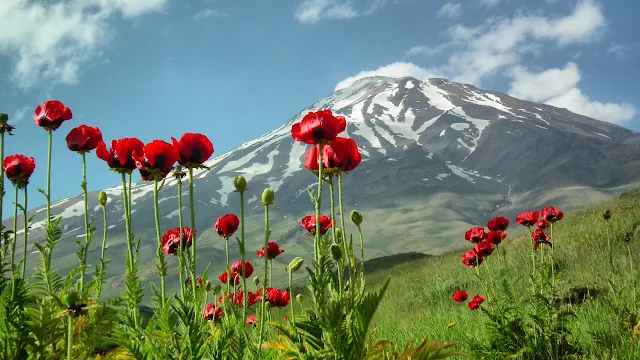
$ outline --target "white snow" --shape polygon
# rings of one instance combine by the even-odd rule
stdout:
[[[406,90],[407,89],[411,89],[414,88],[414,85],[412,81],[407,81],[405,85]]]
[[[78,202],[68,207],[58,215],[63,217],[66,218],[84,215],[84,201],[78,201]]]
[[[109,224],[108,229],[111,229],[115,227],[117,225],[113,224],[111,225],[110,226]]]
[[[51,206],[52,210],[55,207],[59,206],[65,203],[71,199],[72,198],[68,198],[52,203]],[[36,213],[44,211],[46,211],[46,207],[43,207],[43,208],[36,210]],[[45,216],[46,218],[46,215]]]
[[[387,131],[384,127],[385,126],[376,126],[375,129],[378,133],[379,132],[382,137],[383,138],[388,142],[395,147],[397,147],[397,145],[395,139],[392,135],[392,134]],[[385,122],[384,125],[394,123],[393,119],[392,117],[392,121],[388,123]]]
[[[179,210],[181,209],[176,209],[164,217],[170,219],[179,215]],[[182,208],[183,212],[184,210],[185,212],[186,208],[184,205]]]
[[[249,205],[249,203],[257,201],[257,195],[255,195],[251,197],[247,202]]]
[[[233,192],[235,189],[235,187],[233,183],[233,177],[224,176],[220,176],[219,179],[222,183],[222,187],[218,190],[217,191],[220,195],[220,204],[223,205],[228,205],[227,201],[229,193]]]
[[[467,123],[454,123],[449,126],[455,130],[460,131],[467,129],[471,126]]]
[[[472,124],[477,130],[477,136],[472,138],[473,145],[470,148],[469,155],[474,152],[477,145],[478,140],[481,138],[482,132],[489,124],[491,121],[487,120],[473,118],[469,116],[464,112],[462,108],[458,107],[451,110],[451,113],[466,120]]]
[[[540,114],[528,111],[525,109],[517,109],[520,111],[534,115],[536,118],[544,122],[548,125],[551,125],[548,121],[542,118]]]
[[[441,137],[445,135],[445,133],[446,129],[443,129],[439,135]]]
[[[429,99],[429,104],[438,109],[443,111],[450,110],[456,106],[450,101],[443,95],[448,95],[447,91],[442,90],[428,82],[423,82],[420,89],[423,94]]]
[[[545,129],[545,130],[549,128],[536,124],[534,124],[535,126],[541,128],[541,129]]]
[[[395,161],[393,162],[398,161],[397,159],[393,158],[387,158],[387,161]]]
[[[274,160],[275,156],[280,152],[277,148],[273,150],[267,155],[267,162],[263,163],[255,162],[251,166],[242,168],[237,171],[242,174],[248,182],[249,181],[256,176],[261,174],[265,174],[272,170],[274,164]]]
[[[498,115],[498,118],[501,118],[506,119],[506,116],[500,115]]]
[[[389,99],[394,95],[387,90],[380,93],[373,97],[372,104],[378,104],[386,110],[384,113],[390,115],[392,119],[396,119],[402,110],[403,108],[402,102],[398,105],[394,105]],[[393,91],[397,90],[397,86],[392,89]]]
[[[356,128],[353,134],[360,136],[366,140],[381,153],[386,155],[386,150],[382,148],[382,145],[379,140],[376,136],[372,129],[369,128],[367,122],[356,122],[352,124],[354,124]]]
[[[596,132],[594,132],[594,134],[604,137],[608,139],[612,139],[610,137],[604,134]]]
[[[436,178],[441,181],[445,178],[451,175],[447,173],[441,173],[437,175]]]
[[[444,111],[443,113],[429,120],[422,124],[418,130],[416,130],[416,133],[420,134],[420,133],[424,132],[427,128],[434,124],[439,118],[447,112],[448,111]]]

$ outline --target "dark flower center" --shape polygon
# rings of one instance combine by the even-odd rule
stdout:
[[[164,164],[165,165],[166,160],[164,155],[160,155],[155,158],[155,163],[153,168],[158,169],[163,169],[165,168]]]
[[[191,156],[189,160],[191,160],[188,162],[196,163],[200,163],[201,161],[201,152],[199,148],[192,148],[191,151]]]
[[[325,135],[325,133],[323,129],[321,128],[317,128],[313,130],[313,135],[315,139],[320,140],[324,139]]]

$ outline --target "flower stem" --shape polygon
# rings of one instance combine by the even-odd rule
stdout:
[[[51,169],[52,147],[52,130],[48,130],[48,155],[47,178],[47,190],[46,192],[47,208],[46,212],[47,216],[47,220],[46,222],[48,228],[51,220],[51,200],[50,202],[51,196],[51,181],[50,183],[51,175]],[[50,257],[49,260],[50,262]]]
[[[615,275],[614,270],[613,258],[612,254],[611,241],[609,231],[609,224],[607,221],[606,226],[606,232],[607,242],[609,257],[610,267],[613,274],[614,275]]]
[[[0,166],[0,222],[3,218],[3,201],[5,193],[4,180],[4,166]],[[4,161],[4,137],[5,131],[0,131],[0,161]],[[2,250],[0,253],[3,256],[0,256],[0,261],[4,261],[4,259],[6,248],[6,244],[3,243],[7,240],[3,238]]]
[[[316,203],[316,214],[315,239],[314,237],[315,256],[316,262],[320,263],[319,262],[320,254],[320,237],[321,239],[320,230],[320,214],[322,195],[323,169],[323,150],[324,144],[320,143],[319,145],[318,162],[319,167],[318,176],[318,189]],[[319,266],[320,271],[322,272],[322,266]]]
[[[551,273],[552,289],[555,289],[555,259],[554,252],[555,246],[552,245],[551,250]],[[553,223],[550,223],[550,236],[552,243],[555,243],[555,239],[553,237]]]
[[[13,224],[13,238],[11,244],[11,258],[10,265],[11,263],[12,285],[12,299],[14,299],[16,282],[16,276],[14,268],[15,262],[15,251],[17,239],[17,225],[18,203],[18,194],[19,190],[16,184],[15,189],[14,211]],[[25,230],[26,233],[26,229]]]
[[[81,187],[83,191],[84,209],[85,235],[85,247],[80,266],[86,265],[86,261],[88,250],[90,243],[90,236],[88,208],[87,185],[87,180],[86,153],[82,152],[83,175],[83,179]],[[84,291],[83,290],[85,277],[85,268],[81,268],[81,274],[79,288],[80,292]]]
[[[272,278],[273,260],[269,260],[269,285],[274,288]]]
[[[128,260],[132,271],[133,269],[134,262],[133,257],[133,244],[131,228],[131,222],[129,208],[129,199],[126,182],[126,177],[125,173],[122,173],[123,202],[124,207],[123,209],[125,217],[125,227],[127,243],[128,256]]]
[[[245,249],[245,229],[244,206],[244,193],[243,191],[240,192],[240,196],[241,226],[241,244],[240,248],[241,262],[241,276],[243,296],[243,315],[242,319],[246,319],[247,307],[247,295],[246,282]]]
[[[269,206],[265,204],[264,206],[265,210],[265,227],[264,254],[264,267],[263,286],[261,300],[261,307],[260,326],[259,341],[258,352],[260,356],[264,332],[264,327],[265,317],[266,307],[265,309],[268,276],[268,265],[269,260],[267,254],[267,247],[269,236]]]
[[[531,245],[531,249],[532,269],[532,274],[533,292],[535,295],[536,291],[536,270],[535,255],[535,251],[534,247],[535,243],[534,243],[532,244]],[[533,233],[530,227],[529,228],[530,234],[530,238],[533,238]]]
[[[183,246],[183,222],[182,199],[182,180],[180,174],[176,178],[177,183],[178,199],[179,230],[180,241],[178,247],[179,269],[179,277],[181,293],[181,296],[184,301],[185,297],[185,286],[183,278],[184,263]],[[185,280],[190,276],[185,275]]]
[[[333,243],[336,243],[335,220],[335,206],[334,191],[333,178],[331,175],[329,178],[330,200],[330,213],[332,221],[332,226],[331,228]],[[345,253],[341,260],[338,261],[338,274],[339,294],[342,294],[343,290],[342,284],[344,277],[344,266],[345,258],[347,258],[346,245],[346,241],[342,241],[342,245],[344,253]],[[344,235],[344,229],[342,229],[343,233]]]
[[[164,260],[162,252],[161,235],[159,215],[158,200],[158,179],[154,177],[154,202],[155,220],[157,239],[158,246],[157,251],[157,258],[160,272],[161,282],[161,303],[163,309],[166,303],[166,292],[165,277],[166,275],[164,269]],[[193,283],[195,288],[195,278],[192,283]]]
[[[195,313],[197,314],[200,307],[195,301],[196,293],[196,235],[195,223],[194,192],[193,190],[194,186],[193,172],[193,168],[189,167],[189,187],[190,209],[190,221],[192,236],[192,250],[191,263],[193,276],[192,287],[194,302],[196,309]]]
[[[289,275],[288,273],[289,285],[290,299],[291,316],[292,324],[292,328],[295,333],[297,338],[298,331],[296,330],[295,319],[295,310],[294,312],[295,304],[295,297],[293,289],[293,284],[292,277],[293,271],[290,269],[288,269]]]
[[[365,262],[364,255],[364,245],[362,232],[361,227],[360,225],[357,225],[358,230],[359,234],[360,245],[361,251],[361,263],[362,261],[361,269],[361,273],[364,274],[364,266]]]
[[[23,253],[22,274],[22,278],[25,279],[26,274],[27,242],[28,234],[27,227],[28,229],[27,206],[28,197],[27,192],[27,187],[25,184],[24,190],[23,219],[24,223],[23,224],[24,235],[23,240]]]
[[[101,249],[100,266],[99,282],[98,285],[97,299],[99,302],[101,295],[105,270],[104,258],[106,245],[107,233],[107,217],[106,206],[102,206],[103,212],[103,237]]]
[[[67,321],[68,319],[67,326],[67,360],[72,360],[73,358],[73,317],[69,316],[68,315]]]

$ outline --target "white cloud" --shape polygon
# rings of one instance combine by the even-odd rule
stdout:
[[[162,11],[168,0],[71,0],[52,3],[51,1],[3,0],[0,3],[0,14],[3,29],[0,33],[0,54],[15,60],[11,77],[18,86],[24,89],[32,87],[41,82],[49,84],[58,82],[73,83],[77,81],[83,65],[100,54],[100,50],[111,40],[112,30],[111,21],[117,14],[128,20],[150,12]]]
[[[335,91],[348,87],[358,80],[368,77],[377,76],[381,76],[397,78],[410,76],[419,79],[426,79],[436,77],[441,77],[441,74],[434,70],[428,70],[420,67],[412,63],[401,62],[397,62],[389,65],[383,66],[375,70],[369,71],[363,71],[356,75],[340,81],[335,87]]]
[[[413,76],[417,78],[445,77],[458,82],[474,84],[481,87],[482,81],[500,76],[506,77],[510,82],[510,94],[519,98],[566,108],[574,112],[609,122],[618,122],[634,118],[636,111],[632,104],[624,104],[602,103],[591,99],[582,93],[577,86],[581,78],[580,71],[575,63],[567,63],[564,68],[542,69],[538,72],[530,72],[525,64],[538,56],[543,55],[549,42],[561,47],[597,40],[606,22],[600,7],[593,0],[580,1],[569,14],[561,17],[549,17],[526,15],[521,12],[511,18],[492,18],[480,26],[470,27],[455,25],[448,29],[449,41],[436,46],[415,46],[406,52],[407,56],[431,56],[449,48],[453,50],[443,63],[433,68],[425,69],[410,63],[396,63],[378,68],[372,71],[364,71],[357,75],[341,81],[335,89],[344,88],[360,78],[377,75],[393,77]]]
[[[193,19],[197,21],[203,20],[209,18],[223,18],[228,16],[229,15],[225,13],[218,10],[212,9],[204,9],[196,13],[193,17]]]
[[[294,16],[300,23],[314,24],[322,20],[335,19],[351,19],[363,15],[367,16],[372,14],[380,9],[392,0],[368,0],[371,4],[365,9],[356,9],[350,0],[304,0],[298,7],[295,12]]]
[[[492,7],[497,5],[499,4],[501,0],[482,0],[480,1],[481,5],[488,7]]]
[[[462,10],[462,5],[459,3],[447,2],[439,9],[436,15],[439,17],[456,18],[461,14]]]
[[[629,49],[629,46],[623,44],[615,43],[611,43],[607,50],[607,53],[619,59],[620,59],[624,58],[626,54]]]
[[[15,111],[14,115],[10,118],[10,123],[14,124],[20,122],[25,119],[25,118],[27,114],[30,109],[33,110],[32,108],[25,106]]]

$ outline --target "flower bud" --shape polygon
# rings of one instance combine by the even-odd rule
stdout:
[[[260,279],[256,276],[254,276],[253,279],[252,279],[255,286],[258,286],[260,282]]]
[[[267,206],[272,205],[274,200],[275,194],[273,190],[268,188],[267,188],[263,191],[262,198],[262,204],[266,205]]]
[[[76,291],[69,291],[62,296],[62,302],[68,307],[70,307],[76,305],[80,299]]]
[[[363,218],[361,214],[357,211],[356,210],[352,210],[350,214],[350,217],[354,224],[358,226],[363,222]]]
[[[237,192],[243,192],[246,190],[247,184],[246,180],[242,175],[238,175],[240,176],[235,177],[234,181],[234,185]]]
[[[339,245],[337,244],[332,244],[330,247],[330,249],[332,256],[335,259],[333,260],[339,261],[342,257],[342,251]]]
[[[0,124],[5,124],[7,123],[9,119],[8,114],[4,113],[0,113]]]
[[[342,242],[343,238],[343,233],[342,228],[336,228],[335,231],[335,241],[338,245],[339,244]]]
[[[205,291],[211,291],[212,287],[211,281],[207,280],[204,287]]]
[[[296,297],[296,300],[300,303],[302,303],[303,299],[303,295],[302,294],[298,294]]]
[[[602,215],[604,220],[607,221],[611,218],[611,216],[610,209],[609,211],[608,209],[604,211],[603,215]]]
[[[102,207],[106,206],[108,198],[106,192],[101,190],[98,196],[98,202]]]
[[[221,290],[221,285],[217,284],[219,285],[217,285],[214,287],[213,288],[213,292],[215,293],[219,293]]]
[[[304,260],[300,257],[296,257],[290,262],[289,267],[290,271],[294,272],[300,269],[300,268],[303,264]]]

